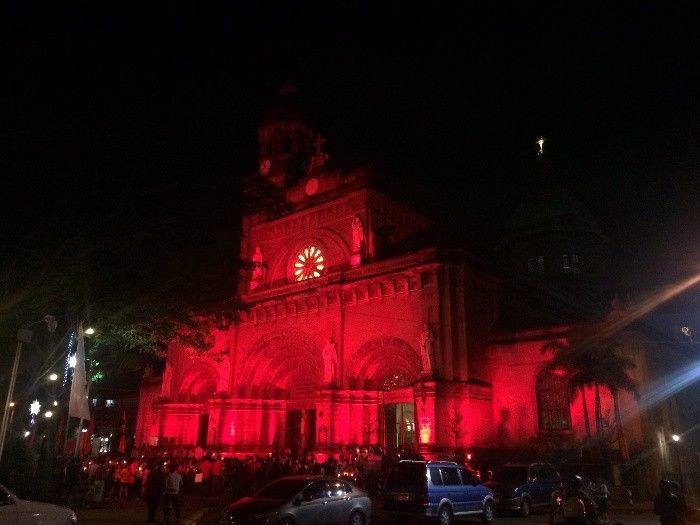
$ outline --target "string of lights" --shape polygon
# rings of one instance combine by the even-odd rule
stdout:
[[[76,340],[76,332],[72,331],[68,341],[63,373],[62,386],[66,386],[68,380],[70,368],[75,365],[70,365],[75,359],[75,352],[72,351]]]

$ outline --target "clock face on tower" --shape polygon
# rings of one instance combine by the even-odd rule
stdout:
[[[261,175],[265,175],[270,171],[271,167],[271,161],[268,159],[262,159],[260,162],[259,168],[259,172]]]
[[[315,194],[318,190],[319,183],[317,178],[312,178],[307,181],[307,182],[305,186],[305,191],[308,196],[311,196]]]
[[[322,276],[325,269],[325,259],[320,248],[314,245],[310,245],[302,249],[295,257],[293,263],[293,274],[294,278],[297,282]]]

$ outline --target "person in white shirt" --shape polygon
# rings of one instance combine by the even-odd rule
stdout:
[[[171,507],[175,512],[175,523],[179,523],[180,516],[179,497],[179,492],[182,486],[183,480],[181,475],[178,471],[178,466],[176,462],[171,462],[168,467],[169,472],[165,479],[163,499],[164,511],[164,517],[167,517]]]

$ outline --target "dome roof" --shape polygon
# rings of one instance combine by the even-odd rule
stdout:
[[[506,223],[505,234],[507,238],[534,236],[539,233],[558,232],[581,233],[593,234],[602,238],[603,234],[592,213],[563,187],[549,189],[531,196],[520,206]]]

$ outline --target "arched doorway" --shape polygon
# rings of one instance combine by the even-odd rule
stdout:
[[[301,332],[293,330],[284,330],[270,333],[256,342],[243,366],[238,383],[239,397],[250,399],[275,400],[283,400],[285,413],[281,414],[280,426],[268,437],[261,434],[260,444],[264,446],[266,441],[271,440],[273,445],[288,449],[295,455],[315,445],[316,427],[315,397],[321,380],[322,360],[320,350],[311,337]]]
[[[363,386],[365,390],[375,390],[379,393],[378,397],[377,423],[379,438],[384,449],[389,450],[416,447],[415,401],[412,387],[419,378],[422,365],[419,353],[404,340],[393,337],[383,337],[369,341],[361,346],[353,357],[354,365],[351,372],[351,383]]]
[[[416,379],[407,375],[404,369],[393,369],[387,371],[379,382],[379,389],[382,394],[382,409],[380,413],[383,443],[383,447],[387,450],[397,450],[407,448],[415,448],[417,444],[415,428],[415,405],[412,386]]]
[[[209,418],[209,414],[206,410],[206,401],[214,397],[218,380],[218,374],[216,368],[208,363],[198,363],[186,373],[179,386],[178,395],[178,401],[181,403],[192,404],[201,404],[202,409],[199,414],[196,422],[191,422],[191,424],[196,425],[196,429],[193,433],[196,437],[195,444],[201,446],[205,447],[215,440],[216,428],[210,427]]]

